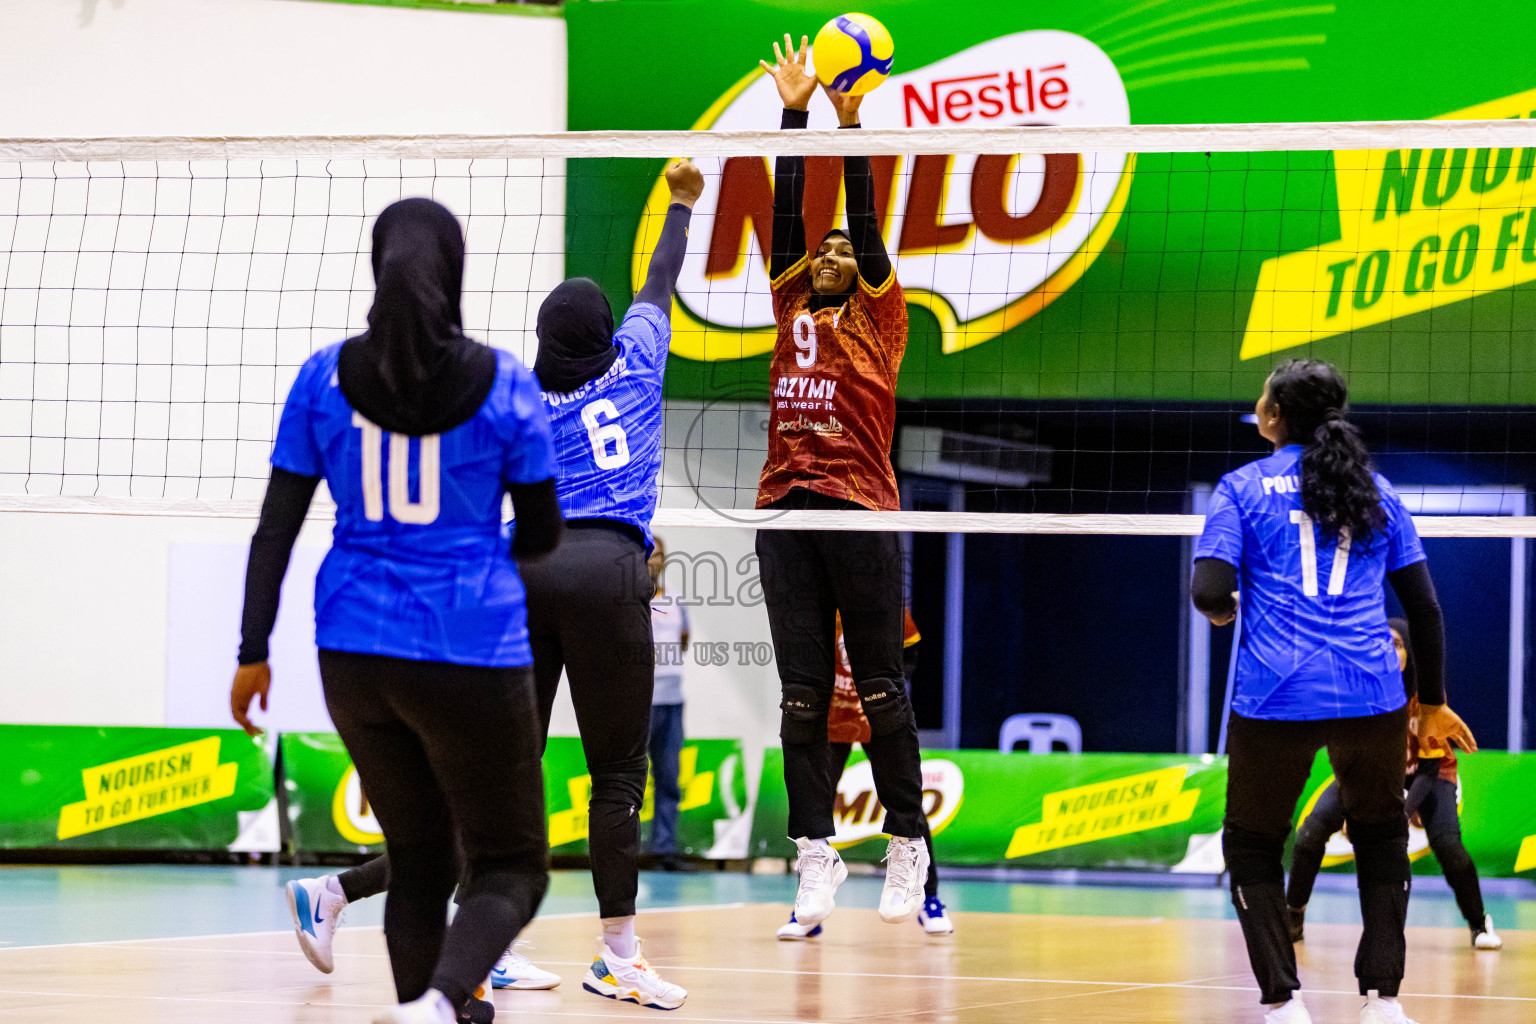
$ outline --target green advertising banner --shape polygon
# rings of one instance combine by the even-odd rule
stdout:
[[[1536,192],[1536,149],[1263,153],[1087,154],[993,158],[954,154],[875,159],[877,209],[908,300],[912,326],[897,393],[905,399],[968,398],[1249,401],[1278,357],[1306,353],[1349,367],[1352,396],[1365,403],[1536,403]],[[1120,0],[1074,0],[1047,6],[977,0],[960,14],[945,0],[886,0],[870,8],[896,39],[892,77],[864,99],[861,118],[868,127],[1480,118],[1529,118],[1536,110],[1536,63],[1528,58],[1536,7],[1525,0],[1491,0],[1473,17],[1452,17],[1440,2],[1279,5],[1127,4]],[[776,129],[781,102],[756,63],[786,31],[810,35],[845,6],[825,0],[735,0],[726,19],[713,0],[614,3],[570,0],[568,125],[572,129]],[[774,336],[763,258],[771,235],[772,165],[762,158],[700,159],[706,178],[674,307],[668,395],[688,399],[767,399],[767,358]],[[566,185],[567,274],[596,278],[622,310],[640,282],[668,200],[659,160],[572,160]],[[709,46],[687,48],[685,66],[634,80],[614,63],[638,39],[691,39],[706,24]],[[814,237],[840,218],[837,159],[811,156],[807,165],[807,230]],[[826,100],[812,101],[811,127],[835,125]]]
[[[1220,841],[1227,774],[1225,757],[1142,754],[1026,755],[966,750],[928,752],[922,763],[925,807],[941,864],[993,865],[1035,869],[1110,869],[1213,874],[1224,870]],[[1462,831],[1465,844],[1484,876],[1506,876],[1536,871],[1536,754],[1481,753],[1463,759]],[[850,861],[878,862],[884,854],[883,816],[868,763],[857,753],[840,779],[835,797],[833,842]],[[785,836],[787,809],[781,749],[767,749],[750,842],[751,856],[793,857],[794,846]],[[1309,811],[1322,787],[1334,784],[1325,754],[1319,755],[1299,806],[1298,819]],[[1418,873],[1439,872],[1422,829],[1413,827],[1409,848]],[[1329,844],[1326,867],[1347,871],[1353,857],[1346,838],[1337,835]]]
[[[281,738],[284,783],[295,848],[301,852],[383,852],[383,836],[345,748],[335,733],[285,733]],[[679,852],[704,856],[731,823],[741,818],[747,802],[740,739],[701,739],[686,741],[680,759]],[[546,801],[552,854],[578,855],[586,853],[591,780],[578,737],[550,737],[544,760]],[[653,784],[648,778],[641,822],[649,822],[653,816]]]
[[[243,835],[264,815],[273,814],[274,788],[271,758],[264,744],[235,729],[0,725],[0,847],[27,849],[276,849],[276,841],[252,846],[240,843]]]

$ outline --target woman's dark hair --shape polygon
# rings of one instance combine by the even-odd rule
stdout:
[[[1304,512],[1326,535],[1336,536],[1346,527],[1353,542],[1364,543],[1386,523],[1369,453],[1356,427],[1346,419],[1347,387],[1339,372],[1328,362],[1296,359],[1280,364],[1270,375],[1268,385],[1270,400],[1277,405],[1291,442],[1304,445],[1301,461],[1301,497]]]

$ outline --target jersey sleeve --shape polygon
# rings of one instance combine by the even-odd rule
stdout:
[[[1215,558],[1240,568],[1243,548],[1244,529],[1235,487],[1229,477],[1223,477],[1212,494],[1207,510],[1203,530],[1196,542],[1193,555],[1194,559]]]
[[[670,348],[671,333],[670,316],[668,312],[649,302],[636,301],[629,308],[615,334],[615,343],[620,345],[627,356],[637,361],[647,370],[664,364]]]
[[[908,317],[904,292],[893,269],[885,282],[877,287],[870,287],[861,276],[858,281],[857,289],[860,300],[865,306],[877,332],[877,339],[882,345],[888,340],[907,337]]]
[[[317,477],[324,475],[322,453],[316,440],[312,423],[313,393],[319,358],[318,353],[306,362],[295,379],[283,408],[270,463],[276,468],[304,476]]]
[[[1377,481],[1381,496],[1381,504],[1387,518],[1384,530],[1388,546],[1386,554],[1386,571],[1393,572],[1427,558],[1412,518],[1399,497],[1385,480],[1378,476]]]
[[[550,426],[541,393],[531,372],[517,363],[512,376],[511,411],[502,424],[501,436],[505,444],[502,475],[506,484],[531,484],[552,478],[555,474],[555,457]]]
[[[776,321],[782,322],[786,314],[795,310],[800,301],[811,292],[810,259],[808,255],[802,257],[771,282],[771,289],[773,309]]]

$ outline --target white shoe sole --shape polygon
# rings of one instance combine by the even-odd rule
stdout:
[[[681,1007],[686,1002],[686,995],[680,1000],[674,1002],[645,997],[636,989],[626,989],[620,985],[608,983],[595,977],[590,971],[582,980],[582,986],[586,991],[618,1001],[627,1001],[651,1008],[665,1010],[673,1010]]]
[[[334,959],[321,954],[329,954],[330,950],[322,950],[301,927],[295,894],[296,884],[290,882],[285,888],[285,895],[297,939],[302,952],[308,961],[318,970],[327,975],[334,971]]]
[[[818,915],[809,911],[803,911],[798,901],[795,905],[794,912],[797,922],[812,928],[824,922],[835,908],[835,891],[848,877],[847,867],[839,858],[833,869],[827,908],[825,912]]]
[[[497,991],[516,990],[528,991],[537,990],[548,990],[560,986],[562,978],[556,977],[548,981],[534,981],[522,979],[500,983],[493,976],[492,983],[492,988]]]

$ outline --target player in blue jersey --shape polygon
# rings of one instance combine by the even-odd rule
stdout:
[[[703,177],[690,161],[670,164],[665,173],[672,199],[645,281],[616,331],[606,297],[592,280],[572,279],[556,287],[540,307],[537,323],[539,349],[535,365],[554,438],[559,501],[570,531],[560,550],[527,573],[530,630],[540,711],[546,732],[562,670],[567,676],[591,780],[589,848],[592,874],[603,925],[603,948],[582,981],[586,991],[662,1009],[681,1007],[687,991],[660,978],[644,959],[634,932],[640,834],[639,814],[645,790],[654,665],[649,602],[653,591],[647,565],[661,464],[662,388],[670,341],[670,315],[676,278],[682,266],[692,205],[703,189]]]
[[[1282,855],[1297,803],[1318,749],[1327,747],[1355,850],[1364,929],[1354,965],[1364,1005],[1360,1024],[1404,1024],[1408,1020],[1396,998],[1404,969],[1404,925],[1410,882],[1402,767],[1408,716],[1403,681],[1387,622],[1383,588],[1390,582],[1417,639],[1421,711],[1417,734],[1475,749],[1469,730],[1444,703],[1442,614],[1412,520],[1386,478],[1372,472],[1369,453],[1346,415],[1347,386],[1336,370],[1324,361],[1292,360],[1273,370],[1254,409],[1261,435],[1275,446],[1273,454],[1224,476],[1212,496],[1203,533],[1196,544],[1192,596],[1197,608],[1219,626],[1233,621],[1241,601],[1242,623],[1228,731],[1229,774],[1223,843],[1233,899],[1266,1010],[1265,1024],[1308,1024],[1287,923]]]
[[[239,662],[230,697],[234,718],[250,733],[249,704],[258,695],[265,710],[270,682],[267,645],[289,556],[314,492],[323,477],[337,506],[333,543],[315,585],[316,634],[324,696],[386,837],[393,884],[385,910],[385,931],[399,1004],[375,1018],[377,1024],[449,1024],[495,1011],[473,994],[512,939],[533,918],[547,885],[547,843],[537,712],[519,559],[547,554],[562,536],[548,423],[534,378],[514,357],[464,337],[459,309],[464,253],[463,235],[452,213],[428,199],[411,199],[388,206],[373,226],[375,294],[367,333],[315,353],[301,368],[284,408],[272,457],[272,475],[251,547]],[[457,917],[445,929],[446,903],[456,881],[456,835],[466,862]],[[515,541],[501,525],[502,500],[510,491],[516,514]],[[325,910],[305,904],[299,917]]]

